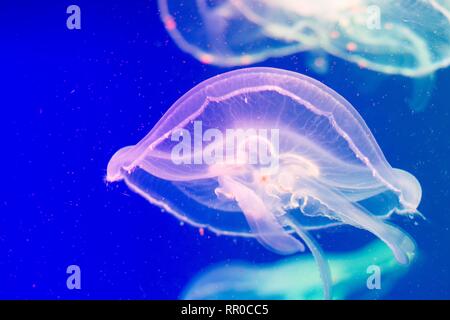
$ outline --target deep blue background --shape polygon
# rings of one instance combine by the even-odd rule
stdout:
[[[278,259],[254,241],[215,236],[207,231],[203,238],[195,228],[180,225],[178,221],[131,192],[123,184],[107,185],[104,180],[108,160],[117,149],[137,142],[146,134],[176,99],[196,84],[226,70],[203,65],[179,50],[169,37],[160,22],[156,3],[149,0],[101,0],[93,1],[69,1],[2,2],[0,9],[0,106],[1,110],[0,257],[0,298],[135,298],[156,299],[176,298],[192,276],[211,263],[231,259],[243,259],[258,262]],[[357,108],[369,125],[391,164],[409,171],[418,177],[423,187],[423,199],[420,210],[430,219],[417,225],[400,219],[401,225],[416,239],[420,252],[417,262],[386,298],[450,298],[449,241],[450,123],[449,104],[450,70],[438,72],[428,108],[425,112],[413,114],[408,107],[414,81],[367,71],[338,59],[330,58],[330,72],[320,76],[307,69],[308,55],[299,55],[267,61],[259,65],[284,68],[314,76],[342,94]],[[350,249],[373,238],[366,233],[349,227],[325,232],[320,241],[326,252]],[[80,5],[82,12],[82,30],[72,31],[66,28],[66,7],[71,4]],[[80,265],[82,272],[82,289],[70,291],[66,287],[66,267],[72,264]]]

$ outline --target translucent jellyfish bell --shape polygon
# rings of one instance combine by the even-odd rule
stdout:
[[[247,19],[245,15],[230,1],[216,1],[192,0],[184,3],[170,0],[158,0],[159,9],[163,23],[172,38],[182,50],[192,55],[203,63],[226,66],[248,65],[275,56],[283,56],[306,50],[306,45],[295,41],[286,41],[268,37],[263,31],[259,25]]]
[[[386,73],[417,77],[429,74],[450,64],[450,0],[415,1],[411,0],[380,0],[375,2],[364,0],[224,0],[194,0],[181,2],[174,0],[159,0],[161,17],[167,29],[180,48],[194,56],[202,62],[225,66],[244,65],[264,60],[270,57],[283,56],[306,50],[321,49],[328,53],[356,63],[362,67]]]
[[[303,255],[284,259],[275,263],[259,265],[254,265],[242,262],[229,262],[211,267],[202,272],[191,281],[182,294],[182,299],[193,300],[204,300],[215,299],[236,300],[267,299],[312,300],[321,298],[321,280],[313,259],[309,256]],[[408,267],[400,265],[393,258],[389,250],[380,241],[376,241],[362,249],[353,252],[330,255],[328,260],[333,278],[333,299],[365,298],[379,298],[387,293],[399,279],[403,275],[408,271]],[[377,290],[369,290],[368,285],[372,288],[377,288]]]
[[[335,92],[318,81],[296,73],[272,68],[249,68],[222,74],[199,84],[179,99],[166,113],[144,139],[134,146],[125,147],[117,152],[109,162],[107,172],[107,181],[124,180],[130,188],[178,218],[195,226],[208,228],[216,233],[257,238],[266,247],[281,254],[290,254],[304,250],[303,240],[313,253],[319,266],[325,288],[325,295],[329,297],[330,274],[320,249],[308,234],[308,230],[325,228],[340,224],[348,224],[371,232],[387,244],[400,263],[407,263],[415,247],[409,236],[396,227],[384,221],[394,213],[415,215],[421,199],[421,186],[411,174],[390,166],[364,121],[350,104]]]

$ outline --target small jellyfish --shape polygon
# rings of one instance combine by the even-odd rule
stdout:
[[[267,248],[281,254],[291,254],[305,250],[305,243],[316,259],[324,285],[324,296],[330,297],[331,278],[328,266],[320,248],[308,231],[346,224],[369,231],[387,244],[399,262],[405,265],[414,253],[415,246],[409,235],[385,221],[394,214],[415,216],[421,197],[421,187],[415,177],[407,172],[390,166],[363,119],[345,99],[318,81],[297,73],[273,68],[248,68],[221,74],[199,84],[175,102],[148,134],[138,144],[120,149],[112,158],[107,167],[107,182],[123,180],[129,187],[152,203],[171,213],[182,221],[221,234],[256,238]]]
[[[231,66],[244,65],[261,61],[271,57],[279,57],[307,50],[320,50],[355,63],[361,67],[389,74],[399,74],[411,77],[422,77],[450,64],[450,0],[440,0],[419,1],[411,0],[381,0],[374,2],[366,0],[295,0],[193,0],[187,1],[159,0],[161,18],[171,36],[181,49],[196,57],[200,61],[221,66]]]
[[[284,259],[276,263],[257,265],[241,262],[224,263],[208,268],[195,277],[188,285],[180,297],[187,300],[208,300],[212,299],[237,300],[261,299],[280,300],[316,300],[321,298],[321,281],[313,260],[308,256],[298,256]],[[397,263],[386,246],[378,240],[364,248],[353,252],[330,255],[328,259],[333,278],[333,299],[368,299],[379,298],[386,294],[403,275],[408,271],[408,267]]]

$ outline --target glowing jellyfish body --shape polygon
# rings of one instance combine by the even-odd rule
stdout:
[[[417,77],[429,74],[450,64],[450,0],[382,0],[374,2],[363,0],[319,0],[315,1],[303,0],[193,0],[186,2],[171,0],[159,0],[161,17],[167,29],[180,48],[194,56],[202,62],[225,66],[246,65],[264,60],[270,57],[279,57],[302,51],[321,49],[331,54],[356,63],[362,67],[386,73]]]
[[[230,300],[267,299],[289,299],[308,300],[321,298],[321,281],[313,259],[308,256],[295,256],[272,264],[256,265],[241,262],[227,263],[209,268],[195,277],[182,293],[182,299],[193,300],[221,299]],[[328,259],[333,279],[333,299],[364,298],[378,298],[386,294],[398,279],[407,272],[408,267],[400,265],[393,258],[389,250],[380,242],[375,242],[355,252],[330,255]],[[368,284],[373,287],[379,290],[369,290]]]
[[[338,224],[346,224],[368,230],[386,243],[400,263],[407,263],[414,250],[414,242],[401,230],[383,221],[393,214],[415,214],[421,198],[420,184],[411,174],[390,166],[363,120],[349,103],[330,88],[308,77],[292,72],[269,68],[250,68],[226,73],[212,78],[198,85],[178,100],[166,113],[146,137],[137,144],[119,150],[108,163],[107,181],[124,180],[129,187],[153,203],[163,208],[185,222],[223,234],[256,237],[265,247],[282,254],[291,254],[303,250],[304,246],[297,236],[303,239],[314,255],[321,271],[326,296],[329,296],[330,274],[320,249],[308,234],[308,230],[325,228]]]

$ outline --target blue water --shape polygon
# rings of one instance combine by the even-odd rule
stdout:
[[[104,182],[108,160],[119,147],[136,143],[146,134],[176,99],[199,82],[227,70],[201,64],[177,48],[161,25],[155,1],[77,0],[73,1],[46,1],[3,3],[0,8],[0,55],[1,157],[2,178],[0,188],[0,298],[86,299],[101,298],[128,299],[132,298],[159,299],[177,298],[192,276],[212,263],[238,259],[256,262],[274,261],[279,258],[262,247],[255,241],[216,236],[207,231],[204,235],[151,205],[120,183],[109,185]],[[409,273],[384,297],[390,299],[450,299],[449,239],[450,213],[450,105],[449,101],[450,69],[437,72],[427,109],[419,114],[411,112],[407,102],[412,95],[413,82],[409,79],[384,75],[365,70],[338,59],[330,58],[330,71],[322,76],[306,68],[307,55],[300,55],[270,60],[258,65],[288,69],[318,78],[350,101],[363,116],[391,164],[415,174],[423,188],[423,199],[419,209],[429,219],[416,225],[408,219],[400,219],[396,222],[410,233],[417,242],[419,256]],[[371,240],[372,235],[349,227],[323,232],[320,242],[327,253],[355,248]],[[82,9],[82,30],[66,29],[66,7],[74,2]],[[82,290],[68,290],[66,268],[73,263],[81,267]]]

